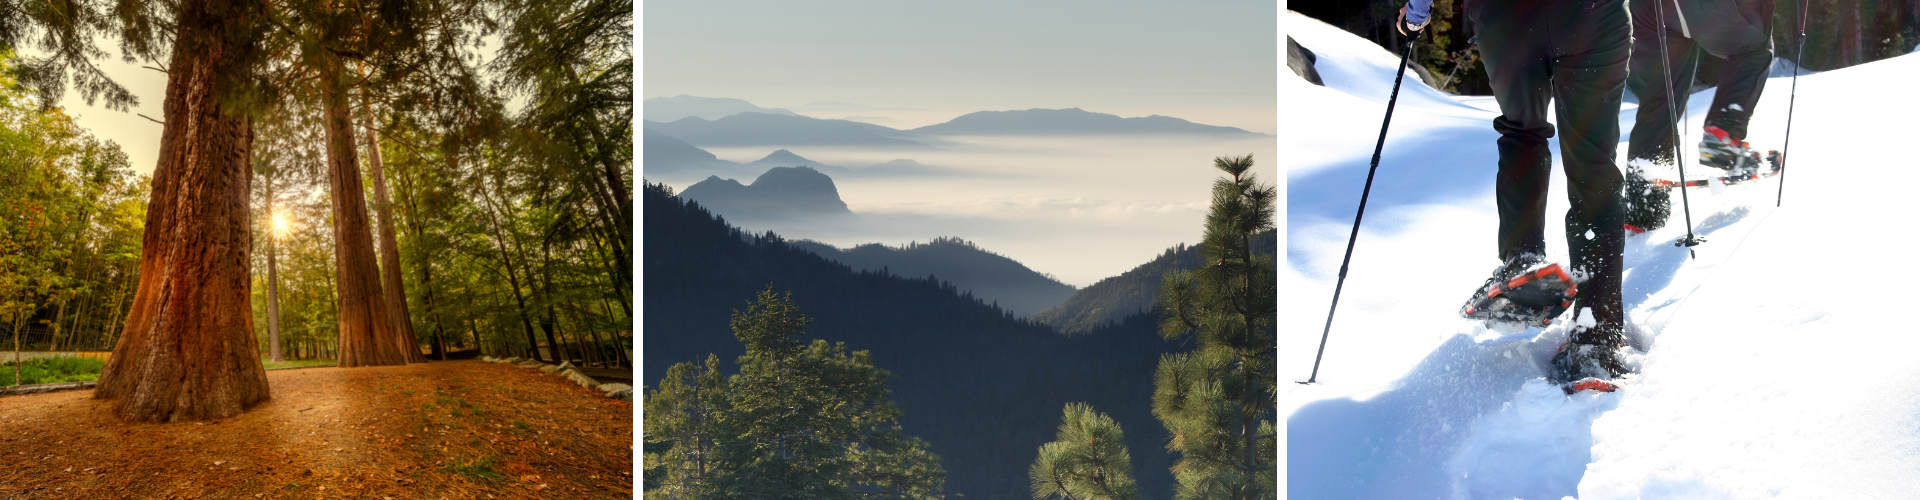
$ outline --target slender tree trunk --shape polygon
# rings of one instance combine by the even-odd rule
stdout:
[[[623,366],[632,367],[631,356],[621,344],[618,334],[618,332],[608,332],[609,341],[609,349],[615,353],[615,361]],[[604,299],[600,304],[610,318],[619,318],[619,316],[614,316],[611,308]],[[630,319],[631,315],[624,316]]]
[[[399,193],[402,205],[406,207],[405,219],[415,242],[416,254],[422,254],[416,258],[420,275],[424,304],[427,310],[427,315],[434,326],[434,347],[441,360],[447,360],[448,354],[444,334],[444,320],[439,314],[436,308],[432,281],[430,256],[430,240],[420,221],[422,213],[419,208],[416,196],[417,185],[411,180],[413,176],[403,169],[396,174],[400,184]],[[452,171],[457,167],[455,154],[447,153],[448,171]]]
[[[506,234],[494,212],[500,209],[490,206],[486,214],[495,235],[495,240],[501,256],[501,263],[506,270],[516,303],[518,316],[521,321],[528,343],[528,348],[533,359],[544,361],[540,353],[532,324],[528,317],[525,298],[522,293],[518,276],[511,259],[511,254],[507,246]],[[482,198],[490,205],[494,205],[484,179],[479,179]],[[554,364],[558,363],[557,358]]]
[[[106,344],[112,344],[116,342],[118,337],[117,335],[110,336],[112,319],[122,317],[123,312],[122,308],[128,295],[126,289],[128,285],[126,282],[131,280],[131,276],[127,276],[117,288],[115,296],[115,301],[110,314],[106,319],[107,323],[102,325],[101,340],[106,341],[102,343],[101,347],[105,347]]]
[[[130,421],[179,421],[230,417],[271,396],[253,332],[250,298],[249,211],[251,124],[246,116],[226,108],[228,84],[250,70],[244,61],[258,56],[253,41],[235,38],[254,32],[258,3],[209,0],[179,3],[164,109],[165,122],[143,237],[139,284],[122,333],[100,376],[94,398],[117,400],[115,414]]]
[[[343,368],[406,364],[407,357],[400,347],[379,276],[358,163],[356,147],[341,62],[337,56],[324,56],[329,65],[321,70],[320,80],[325,109],[324,123],[334,219],[339,315],[339,366]]]
[[[277,269],[277,241],[276,228],[270,224],[268,235],[268,273],[269,291],[267,304],[270,347],[269,352],[271,362],[281,362],[285,360],[283,354],[277,292],[278,288]],[[266,180],[268,205],[271,215],[277,219],[278,215],[274,197],[272,176],[268,176]]]
[[[541,325],[549,343],[553,347],[554,355],[563,360],[570,360],[575,356],[564,344],[565,337],[564,332],[559,336],[559,342],[556,342],[555,330],[557,326],[557,319],[554,313],[554,301],[552,281],[550,245],[551,238],[542,238],[543,263],[541,273],[542,295],[546,297],[546,315]]]
[[[13,334],[13,350],[14,358],[13,363],[15,374],[14,385],[21,385],[21,356],[20,333],[22,322],[22,318],[27,315],[26,311],[15,313],[14,317]]]
[[[56,352],[58,344],[58,337],[64,318],[64,311],[67,301],[62,300],[56,309],[56,316],[50,334],[48,352]]]
[[[70,350],[79,351],[87,349],[86,344],[87,337],[83,325],[84,319],[89,303],[88,296],[77,297],[78,302],[75,307],[74,319],[70,320],[66,329],[69,333],[67,342]]]
[[[369,161],[375,196],[375,206],[378,219],[380,266],[387,307],[395,338],[408,363],[419,363],[428,361],[421,353],[412,327],[401,270],[400,258],[378,134],[373,125],[372,104],[369,98],[363,117],[366,121]]]
[[[84,296],[77,299],[80,303],[76,305],[76,314],[74,319],[67,329],[69,332],[69,344],[71,349],[79,350],[85,348],[83,343],[85,339],[82,323],[89,304]]]

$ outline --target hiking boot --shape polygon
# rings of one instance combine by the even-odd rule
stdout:
[[[1564,346],[1550,361],[1548,380],[1556,384],[1566,384],[1589,378],[1601,380],[1611,380],[1629,371],[1619,361],[1618,347],[1601,344],[1570,343]],[[1584,335],[1581,330],[1594,327],[1581,327],[1572,334],[1575,339]],[[1619,338],[1616,333],[1612,338]]]
[[[1714,126],[1707,126],[1699,147],[1701,164],[1706,166],[1726,170],[1730,170],[1741,165],[1746,159],[1757,156],[1747,143],[1734,138],[1724,130]]]

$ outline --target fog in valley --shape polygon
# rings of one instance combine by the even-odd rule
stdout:
[[[785,147],[788,151],[818,163],[851,169],[854,175],[828,173],[854,217],[773,222],[728,220],[758,232],[771,230],[789,239],[811,239],[843,248],[870,242],[893,246],[945,236],[960,237],[1075,286],[1084,286],[1142,264],[1172,245],[1198,243],[1212,182],[1221,176],[1211,163],[1218,156],[1254,154],[1258,176],[1267,184],[1275,181],[1275,138],[1250,134],[1234,138],[1186,135],[1072,136],[1068,137],[944,136],[941,149],[911,151],[837,147]],[[723,160],[746,164],[765,157],[780,147],[703,147]],[[942,172],[879,176],[874,164],[907,158]],[[714,173],[686,172],[663,177],[647,174],[649,181],[664,182],[679,192]],[[718,175],[749,185],[766,167],[757,167],[742,175]]]

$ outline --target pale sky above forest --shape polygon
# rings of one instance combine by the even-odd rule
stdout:
[[[918,110],[889,110],[861,113],[902,119],[912,126],[931,124],[972,111],[1071,107],[1123,116],[1163,115],[1268,134],[1276,133],[1277,3],[1263,0],[1148,1],[1114,0],[921,2],[882,0],[795,2],[780,0],[645,0],[644,5],[644,65],[642,98],[682,95],[741,98],[763,107],[794,107],[821,101]]]

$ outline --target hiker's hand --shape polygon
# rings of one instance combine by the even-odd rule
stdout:
[[[1407,7],[1403,5],[1399,11],[1399,16],[1395,23],[1397,31],[1404,36],[1409,35],[1409,32],[1417,33],[1425,27],[1427,23],[1424,22],[1418,25],[1411,25],[1406,22]]]

